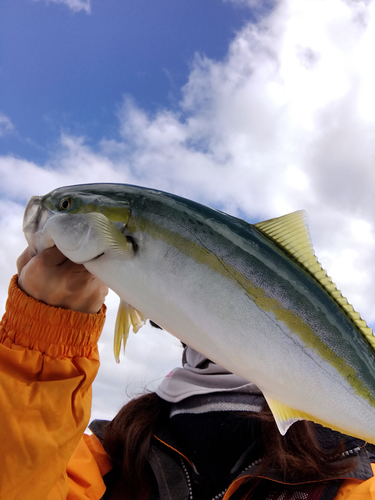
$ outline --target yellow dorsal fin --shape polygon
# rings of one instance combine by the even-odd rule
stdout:
[[[348,315],[359,331],[375,351],[375,337],[372,332],[372,330],[342,295],[320,264],[315,255],[312,246],[308,230],[306,219],[306,213],[302,210],[281,217],[254,224],[257,229],[276,243],[299,262],[305,269],[309,271],[320,284],[327,292]]]
[[[125,351],[126,342],[129,335],[130,326],[134,327],[132,332],[137,333],[140,328],[145,324],[147,318],[137,310],[121,299],[119,306],[115,325],[114,346],[114,353],[116,362],[119,363],[120,357],[121,344],[123,344],[123,351]]]

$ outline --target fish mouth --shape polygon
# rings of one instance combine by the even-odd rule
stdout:
[[[25,233],[33,233],[41,230],[52,212],[52,211],[45,207],[42,202],[42,197],[37,196],[33,196],[29,201],[25,209],[23,220],[23,226],[22,228]]]
[[[37,252],[37,241],[43,228],[51,213],[51,211],[42,204],[42,197],[37,196],[33,196],[29,201],[25,209],[23,220],[23,224],[22,228],[29,246],[36,255]]]
[[[37,196],[33,196],[29,201],[25,209],[23,220],[23,232],[35,232],[38,226],[40,218],[41,206],[41,198]]]

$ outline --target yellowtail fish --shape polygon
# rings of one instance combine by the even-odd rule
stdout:
[[[121,341],[125,342],[131,323],[136,331],[148,318],[193,348],[228,370],[254,383],[262,390],[283,435],[295,420],[308,419],[339,431],[375,443],[375,390],[374,337],[371,330],[343,297],[316,259],[310,241],[303,212],[296,212],[286,216],[252,225],[226,214],[171,194],[136,186],[115,184],[89,184],[59,188],[44,196],[31,198],[25,212],[24,231],[29,244],[36,252],[55,244],[72,262],[80,263],[117,293],[121,300],[115,334],[115,357],[119,358]]]

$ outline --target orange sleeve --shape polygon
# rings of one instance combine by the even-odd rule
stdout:
[[[105,306],[96,314],[87,314],[51,307],[35,300],[25,294],[18,288],[16,275],[11,281],[5,313],[0,324],[0,500],[22,499],[27,500],[61,500],[67,498],[69,485],[66,469],[69,460],[77,446],[88,423],[91,405],[91,386],[99,366],[97,344],[105,319]]]
[[[365,481],[360,481],[352,479],[348,479],[344,481],[337,494],[334,500],[375,500],[375,477],[372,477]],[[375,464],[371,464],[372,469],[375,474]]]
[[[67,467],[67,472],[69,484],[69,492],[66,500],[99,500],[105,492],[105,486],[102,477],[111,470],[112,466],[111,462],[98,439],[93,434],[89,435],[85,434],[81,439],[78,446],[71,457]]]

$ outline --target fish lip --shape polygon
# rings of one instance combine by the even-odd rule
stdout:
[[[38,196],[34,196],[30,198],[25,209],[23,219],[23,223],[22,228],[24,232],[34,232],[37,226],[40,219],[41,197]],[[34,229],[34,231],[31,230]]]
[[[33,233],[37,231],[42,229],[49,216],[53,211],[46,207],[42,202],[42,197],[38,196],[33,196],[29,201],[25,209],[22,228],[23,232],[28,233]]]

